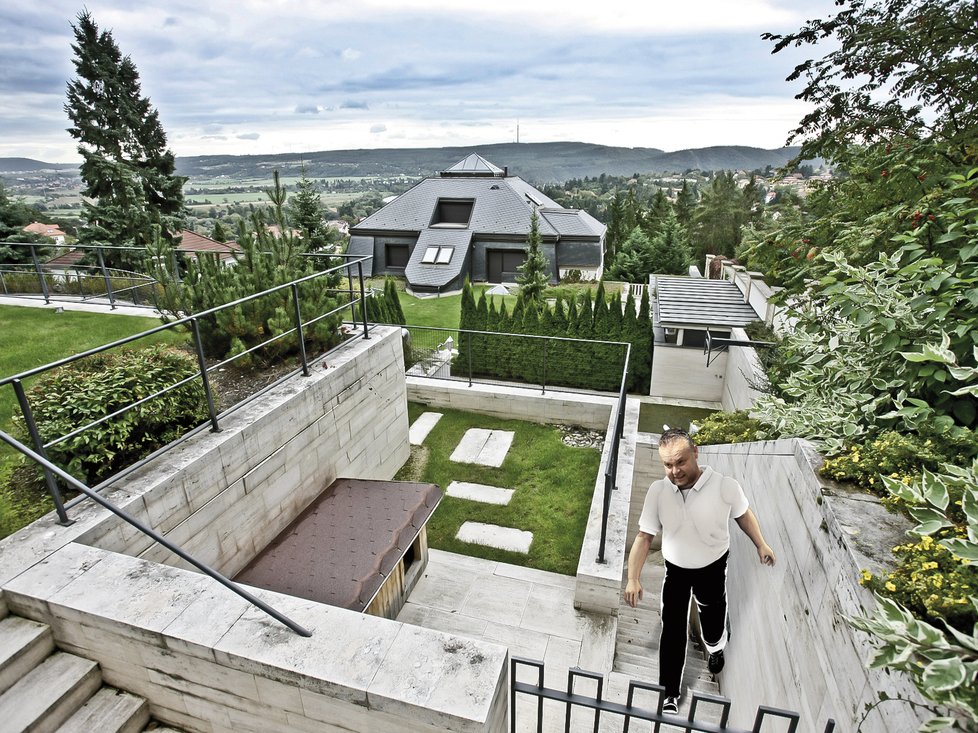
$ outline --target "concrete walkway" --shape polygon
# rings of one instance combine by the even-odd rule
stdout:
[[[573,603],[576,581],[573,577],[431,549],[428,566],[397,618],[401,622],[505,645],[511,654],[545,663],[545,686],[566,690],[568,669],[576,667],[600,674],[604,680],[603,698],[624,703],[630,679],[654,684],[657,680],[636,670],[625,673],[614,670],[617,618],[575,610]],[[535,698],[521,694],[517,700],[517,732],[535,731]],[[544,704],[544,732],[564,731],[564,705],[549,701]],[[593,715],[584,709],[575,709],[570,730],[592,730]],[[604,714],[598,729],[603,733],[622,731],[622,717]],[[658,699],[650,693],[637,694],[634,705],[653,710]],[[650,582],[643,605],[658,609],[658,587]],[[516,675],[519,681],[536,683],[536,670],[521,667]],[[579,679],[576,688],[582,694],[593,694],[596,686],[589,680]],[[630,730],[648,730],[648,724],[635,722]],[[688,708],[689,691],[683,699],[683,715]],[[661,731],[679,730],[663,725]],[[648,648],[647,653],[654,656],[654,649]]]
[[[0,305],[9,306],[41,308],[53,310],[61,309],[65,311],[90,312],[117,315],[135,316],[149,318],[159,318],[161,314],[152,307],[136,307],[117,304],[114,310],[107,298],[94,298],[83,300],[66,296],[59,295],[57,300],[53,299],[47,304],[40,295],[35,298],[23,297],[0,296]]]

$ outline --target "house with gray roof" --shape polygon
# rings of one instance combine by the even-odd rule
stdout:
[[[556,282],[570,270],[579,270],[585,279],[601,278],[606,227],[585,211],[564,208],[525,181],[473,153],[443,172],[424,180],[350,229],[349,255],[373,257],[367,268],[368,274],[405,276],[409,290],[416,293],[446,293],[460,290],[466,276],[474,282],[515,282],[519,266],[525,261],[532,214],[537,212],[542,252],[549,262],[550,282]]]

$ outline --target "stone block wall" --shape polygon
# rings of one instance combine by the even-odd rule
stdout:
[[[798,711],[802,716],[799,730],[820,733],[829,718],[835,718],[839,731],[854,730],[868,708],[878,702],[880,692],[919,699],[912,685],[903,678],[865,668],[869,649],[866,636],[846,624],[845,617],[862,614],[876,604],[870,592],[859,585],[860,570],[875,563],[874,550],[887,549],[902,538],[906,525],[866,494],[845,495],[836,487],[825,487],[814,468],[819,458],[802,440],[779,441],[700,447],[700,462],[741,481],[767,540],[779,558],[775,568],[760,565],[753,544],[733,524],[728,579],[731,632],[725,669],[720,678],[721,694],[734,700],[732,724],[750,727],[757,705],[766,704]],[[863,733],[912,733],[922,722],[908,704],[889,702],[874,708],[860,727]]]
[[[726,369],[721,402],[724,411],[730,412],[743,409],[750,410],[759,395],[755,387],[764,378],[755,348],[734,346],[728,348]],[[733,328],[730,337],[736,340],[747,340],[747,333],[741,328]]]
[[[85,502],[71,510],[72,526],[59,526],[53,513],[0,542],[0,604],[14,613],[52,626],[57,646],[100,663],[106,682],[146,697],[153,717],[185,730],[216,733],[316,731],[409,732],[444,730],[502,733],[507,729],[508,649],[258,589],[248,590],[314,634],[309,639],[299,635],[202,573],[189,571],[167,551],[95,503]],[[108,499],[226,575],[233,575],[337,476],[390,479],[410,454],[400,329],[376,327],[369,340],[353,339],[315,364],[311,377],[295,376],[222,420],[220,433],[199,432],[103,492]]]
[[[228,576],[236,574],[338,476],[389,480],[410,454],[402,353],[396,328],[372,330],[371,339],[356,338],[316,367],[310,377],[297,376],[264,397],[223,419],[220,433],[201,432],[124,480],[123,488],[138,495],[125,509],[201,560]],[[168,564],[184,564],[176,556],[118,518],[110,518],[80,536],[78,541],[105,549]]]
[[[549,424],[576,425],[605,432],[617,401],[617,395],[597,395],[550,390],[545,392],[522,386],[509,386],[497,384],[474,383],[470,386],[464,381],[429,379],[407,376],[407,397],[410,401],[424,404],[433,409],[446,408],[490,415],[505,419],[514,419]]]

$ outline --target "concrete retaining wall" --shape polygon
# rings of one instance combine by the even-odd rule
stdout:
[[[723,396],[725,375],[727,371],[728,353],[715,354],[710,366],[706,367],[707,357],[702,348],[689,348],[656,342],[653,357],[650,396],[662,399],[678,399],[687,400],[694,399],[704,402],[720,402]]]
[[[879,569],[879,554],[904,538],[905,521],[883,509],[876,499],[863,493],[848,494],[825,485],[813,468],[819,458],[805,443],[796,440],[700,447],[701,463],[742,481],[766,539],[779,557],[775,568],[760,566],[753,544],[734,525],[728,577],[731,629],[726,666],[720,680],[722,694],[734,700],[732,723],[749,728],[757,705],[771,704],[801,712],[801,730],[819,733],[829,717],[836,719],[840,731],[854,730],[869,705],[878,702],[880,692],[919,699],[913,686],[904,679],[864,667],[869,650],[866,636],[853,630],[843,619],[875,607],[872,595],[858,584],[861,568]],[[863,733],[911,733],[922,723],[908,704],[889,702],[874,709],[860,728]]]
[[[452,730],[502,733],[507,727],[508,651],[504,648],[256,589],[254,593],[314,633],[303,639],[206,576],[180,567],[181,562],[103,509],[87,501],[70,512],[75,524],[62,528],[51,514],[0,542],[0,589],[11,612],[52,625],[57,645],[99,662],[107,682],[147,697],[154,717],[189,731],[231,732]],[[295,376],[221,421],[221,433],[200,432],[107,491],[107,498],[227,575],[233,575],[337,476],[390,479],[410,454],[400,329],[377,327],[369,340],[353,339],[314,365],[310,377]]]
[[[735,347],[728,348],[726,372],[723,382],[722,403],[723,410],[729,412],[743,409],[750,410],[760,393],[753,387],[763,380],[763,372],[755,349],[748,347]],[[747,340],[746,332],[741,328],[733,328],[730,337],[735,340]]]
[[[434,408],[444,408],[484,414],[505,419],[515,419],[547,424],[575,425],[605,432],[617,401],[617,396],[555,391],[542,391],[521,386],[473,383],[470,387],[466,381],[431,379],[407,376],[407,397],[410,401],[424,404]]]

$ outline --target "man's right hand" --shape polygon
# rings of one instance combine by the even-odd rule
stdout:
[[[643,589],[640,581],[631,579],[627,581],[624,597],[627,603],[633,608],[637,606],[638,601],[642,599],[643,595]]]

